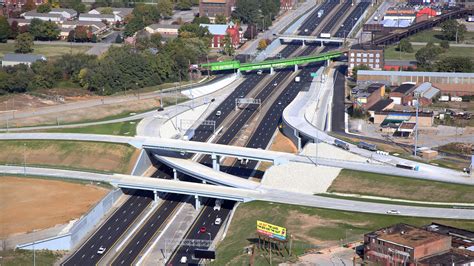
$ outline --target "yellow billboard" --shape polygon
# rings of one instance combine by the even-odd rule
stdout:
[[[261,234],[265,235],[271,238],[276,238],[282,240],[286,240],[286,236],[287,232],[286,228],[275,225],[265,222],[257,220],[257,232]]]

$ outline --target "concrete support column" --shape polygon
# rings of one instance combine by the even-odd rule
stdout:
[[[294,71],[297,72],[298,70],[298,65],[295,64],[294,67]]]
[[[237,76],[240,77],[241,75],[241,70],[239,69],[237,69]]]
[[[270,69],[270,75],[273,75],[274,73],[274,69],[272,66]]]
[[[157,193],[160,193],[156,190],[153,191],[154,195],[154,203],[153,201],[154,204],[158,203],[159,199],[159,194]]]
[[[174,180],[178,180],[177,175],[177,170],[173,168],[173,176]]]
[[[321,43],[321,47],[324,47],[324,44],[322,40]]]
[[[208,183],[204,180],[202,180],[203,185],[204,184],[206,184]]]
[[[216,155],[217,154],[213,154],[211,155],[212,161],[213,169],[217,171],[220,171],[220,166],[219,164],[220,156]]]
[[[306,45],[304,40],[302,40],[302,47],[304,48]]]
[[[201,206],[200,200],[198,195],[195,195],[195,209],[198,210],[202,207]]]

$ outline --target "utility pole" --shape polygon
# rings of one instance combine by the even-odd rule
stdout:
[[[415,93],[416,105],[416,112],[415,129],[415,138],[414,153],[415,158],[417,155],[418,136],[418,122],[419,104],[419,97],[420,97],[419,93]]]

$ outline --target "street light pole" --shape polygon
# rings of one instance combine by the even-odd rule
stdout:
[[[419,97],[420,97],[419,93],[417,93],[415,94],[416,102],[416,112],[415,129],[415,139],[414,150],[414,154],[415,158],[417,156],[418,134],[418,125],[419,107]]]
[[[24,176],[26,176],[26,143],[24,143],[23,147],[24,145]]]

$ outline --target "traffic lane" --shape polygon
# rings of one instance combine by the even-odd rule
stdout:
[[[232,209],[235,203],[231,201],[225,201],[222,205],[220,210],[214,210],[214,200],[210,200],[210,204],[204,207],[200,215],[193,226],[188,233],[184,239],[214,240],[221,227],[222,223],[216,226],[215,221],[217,217],[221,218],[223,222],[226,218]],[[186,246],[180,246],[170,259],[168,262],[168,265],[179,265],[182,257],[185,256],[187,257],[187,265],[198,265],[200,260],[193,258],[194,251],[196,247]],[[202,227],[206,227],[206,232],[202,234],[200,230]],[[209,247],[199,247],[197,248],[203,249],[207,249]]]
[[[154,237],[159,231],[174,211],[179,204],[186,198],[182,195],[172,194],[168,194],[164,201],[132,239],[127,246],[123,249],[118,257],[117,256],[111,264],[115,266],[120,265],[132,265],[137,258],[145,247]]]
[[[367,8],[369,7],[370,3],[366,2],[359,2],[356,7],[341,25],[338,30],[335,34],[335,37],[343,38],[348,36],[346,35],[350,33],[350,32],[359,18],[360,18]]]
[[[96,254],[100,246],[105,247],[107,253],[111,247],[121,235],[132,223],[135,219],[137,215],[141,213],[151,201],[152,194],[145,191],[137,191],[134,195],[127,200],[125,204],[120,207],[84,244],[67,260],[61,265],[89,265],[96,264],[100,259],[102,255]]]

